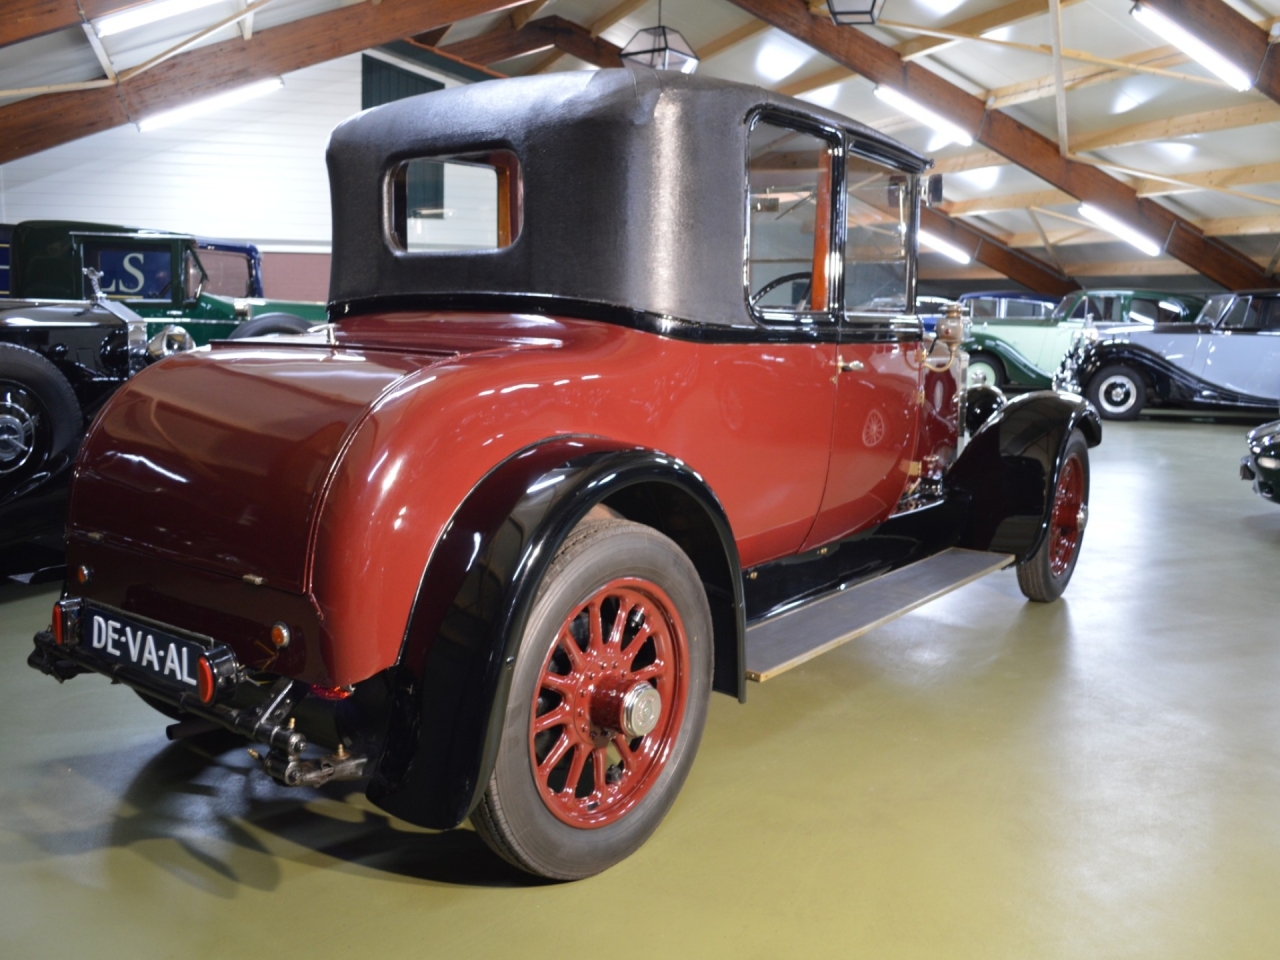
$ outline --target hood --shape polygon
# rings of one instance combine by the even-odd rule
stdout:
[[[232,342],[168,359],[143,371],[117,392],[90,430],[77,464],[69,514],[69,533],[169,557],[211,570],[297,592],[305,591],[312,524],[327,482],[352,435],[383,395],[432,367],[458,357],[461,349],[433,349],[425,343],[397,351],[328,345],[313,337]]]

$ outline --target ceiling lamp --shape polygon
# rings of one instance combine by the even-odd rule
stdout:
[[[947,142],[954,142],[966,147],[973,143],[973,138],[965,131],[957,125],[891,87],[877,85],[874,89],[875,95],[895,109],[907,116],[925,124],[947,138]]]
[[[284,86],[282,78],[277,77],[243,86],[224,93],[197,101],[141,119],[137,124],[140,133],[165,127],[230,106],[251,100],[278,90]]]
[[[837,25],[871,25],[875,24],[884,4],[884,0],[827,0],[827,5],[832,21]]]
[[[121,12],[106,16],[95,21],[95,30],[99,37],[105,37],[131,29],[213,5],[222,0],[159,0],[159,1],[131,7]]]
[[[1253,80],[1238,66],[1216,50],[1175,22],[1151,7],[1137,2],[1130,11],[1134,19],[1208,69],[1236,90],[1242,92],[1253,86]]]
[[[1081,216],[1110,233],[1124,240],[1148,256],[1158,256],[1161,251],[1160,244],[1097,207],[1087,203],[1081,203],[1078,211]]]
[[[672,70],[687,74],[694,73],[699,63],[699,58],[679,31],[662,25],[662,0],[658,1],[658,26],[639,30],[619,53],[623,64],[629,67],[641,67],[659,70]]]
[[[672,70],[691,75],[699,65],[699,59],[682,35],[675,29],[660,25],[639,30],[621,51],[620,56],[626,66],[640,66],[660,70]]]
[[[972,261],[970,255],[953,244],[924,229],[918,229],[918,235],[920,243],[941,254],[961,264],[968,264]]]

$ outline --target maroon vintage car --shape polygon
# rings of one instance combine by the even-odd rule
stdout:
[[[78,459],[70,509],[69,583],[29,662],[59,679],[93,671],[126,683],[175,720],[173,737],[224,726],[259,743],[265,771],[287,785],[362,778],[372,801],[404,820],[439,829],[470,820],[495,851],[523,869],[554,878],[585,877],[629,855],[656,829],[690,770],[713,689],[742,699],[747,679],[764,680],[948,589],[1011,564],[1032,600],[1054,600],[1070,579],[1086,522],[1088,448],[1101,440],[1098,418],[1081,398],[1040,392],[1006,403],[989,387],[964,391],[963,329],[954,318],[928,339],[913,313],[917,206],[928,160],[843,117],[751,87],[661,72],[608,70],[485,83],[430,94],[364,112],[336,129],[329,149],[334,225],[330,326],[325,334],[221,343],[153,365],[116,393],[94,424]]]

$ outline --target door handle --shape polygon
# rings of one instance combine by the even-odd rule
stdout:
[[[836,361],[836,366],[839,372],[858,372],[865,369],[865,365],[859,360],[851,360],[847,361],[838,355]]]

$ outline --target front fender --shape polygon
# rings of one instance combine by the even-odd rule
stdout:
[[[621,449],[601,439],[563,436],[531,447],[500,463],[465,499],[446,527],[423,576],[395,673],[395,695],[383,752],[368,788],[369,798],[395,816],[426,827],[445,830],[462,822],[480,799],[495,761],[516,654],[537,588],[560,543],[594,505],[605,503],[629,518],[658,527],[687,551],[701,574],[712,607],[716,641],[716,689],[741,694],[744,635],[741,577],[732,532],[720,503],[696,473],[672,458],[640,448]]]
[[[1080,429],[1091,448],[1102,441],[1101,421],[1093,407],[1080,396],[1043,391],[1016,397],[990,417],[970,441],[947,475],[946,484],[952,496],[965,502],[967,518],[959,547],[1013,554],[1020,563],[1037,550],[1048,529],[1052,497],[1066,444],[1072,429]]]
[[[1043,388],[1049,385],[1050,377],[1026,357],[1011,344],[997,336],[981,332],[974,332],[971,339],[963,345],[967,352],[983,351],[996,355],[1004,365],[1009,381],[1012,385],[1022,387]]]

